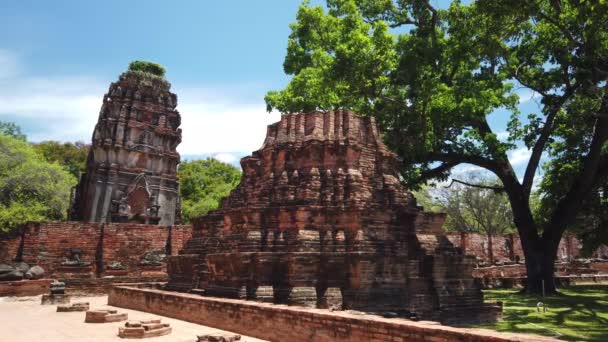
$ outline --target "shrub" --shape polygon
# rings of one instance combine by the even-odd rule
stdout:
[[[152,74],[160,77],[164,77],[166,71],[164,67],[159,64],[145,61],[134,61],[129,64],[129,71],[139,71]]]

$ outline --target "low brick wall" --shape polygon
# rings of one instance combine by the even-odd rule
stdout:
[[[147,252],[160,251],[174,256],[180,251],[192,234],[192,226],[186,225],[165,226],[123,223],[105,224],[77,222],[31,222],[12,233],[0,234],[0,263],[21,260],[31,265],[39,265],[45,269],[46,276],[63,279],[88,279],[106,276],[151,277],[166,276],[166,266],[142,266],[140,263]],[[62,266],[71,249],[78,249],[81,253],[81,261],[89,263],[89,266],[79,267]],[[106,269],[113,262],[119,262],[125,269],[117,270]]]
[[[117,286],[110,290],[108,305],[152,313],[272,341],[313,342],[348,341],[354,342],[363,341],[406,341],[410,342],[425,341],[445,342],[460,341],[475,342],[528,341],[532,342],[557,341],[556,339],[534,335],[508,334],[482,329],[469,329],[444,326],[434,322],[416,322],[403,319],[390,319],[372,315],[365,315],[339,311],[333,312],[326,310],[263,303],[240,300],[215,298],[151,289],[128,286]]]
[[[34,296],[48,293],[50,285],[53,280],[51,279],[41,279],[37,280],[26,280],[16,281],[0,282],[0,297],[9,296],[15,296],[19,297],[24,296]]]
[[[73,294],[105,294],[109,293],[110,289],[115,286],[122,285],[145,282],[148,283],[166,283],[168,279],[166,275],[155,277],[113,277],[101,278],[79,279],[64,279],[68,293]]]

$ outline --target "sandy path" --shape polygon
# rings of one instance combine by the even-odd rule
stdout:
[[[51,342],[79,342],[134,341],[121,339],[117,335],[119,326],[123,326],[124,322],[97,324],[84,323],[85,312],[79,312],[57,313],[55,305],[40,305],[40,296],[33,297],[6,297],[0,298],[0,320],[2,328],[0,334],[0,342],[32,341]],[[170,335],[144,339],[144,341],[157,342],[167,341],[176,342],[196,342],[196,335],[220,333],[228,333],[221,330],[148,313],[120,308],[115,308],[120,312],[127,312],[130,319],[162,318],[162,322],[170,323],[173,331]],[[114,308],[107,305],[107,296],[100,296],[96,297],[73,297],[71,302],[89,302],[92,309]],[[240,341],[253,342],[259,342],[264,340],[243,336]]]

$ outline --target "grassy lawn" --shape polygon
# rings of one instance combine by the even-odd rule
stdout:
[[[589,286],[577,286],[560,290],[560,295],[547,297],[544,302],[549,306],[547,312],[537,312],[536,305],[539,301],[539,297],[520,295],[517,290],[484,290],[486,301],[502,301],[504,306],[503,321],[481,327],[502,331],[540,334],[570,341],[608,341],[608,285],[591,285]]]

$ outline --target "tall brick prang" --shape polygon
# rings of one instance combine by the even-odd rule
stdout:
[[[90,222],[129,222],[168,225],[173,225],[179,213],[178,196],[178,185],[176,169],[181,159],[175,148],[181,141],[181,118],[176,108],[177,96],[170,92],[170,84],[163,77],[140,71],[129,70],[121,75],[118,81],[111,84],[108,93],[104,96],[97,124],[93,134],[91,150],[88,157],[86,173],[82,176],[76,189],[70,215],[71,220]]]
[[[495,319],[500,313],[500,307],[483,304],[483,297],[471,274],[475,258],[465,255],[448,240],[441,230],[445,215],[425,213],[399,180],[397,158],[382,142],[373,119],[360,117],[348,111],[283,115],[280,122],[269,126],[263,147],[241,161],[243,174],[240,185],[224,200],[220,209],[195,220],[193,235],[179,256],[171,257],[168,263],[169,289],[198,292],[208,295],[323,307],[337,307],[367,311],[390,311],[426,319],[437,319],[445,322]]]

